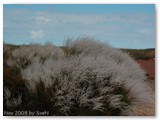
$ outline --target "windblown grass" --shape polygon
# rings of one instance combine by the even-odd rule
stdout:
[[[139,115],[135,112],[129,112],[135,105],[140,104],[144,106],[152,104],[152,90],[146,81],[147,78],[144,71],[139,66],[129,55],[120,50],[114,49],[111,47],[95,41],[89,38],[82,38],[75,41],[66,41],[66,47],[61,48],[51,45],[39,45],[21,46],[16,49],[4,49],[5,68],[4,73],[4,110],[15,110],[19,109],[30,110],[45,110],[50,112],[50,115]],[[8,102],[12,103],[16,101],[16,105],[7,104]],[[13,92],[17,90],[19,92]],[[11,95],[7,95],[8,92]]]

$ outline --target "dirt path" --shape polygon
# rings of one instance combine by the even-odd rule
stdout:
[[[154,81],[155,77],[155,59],[152,59],[148,60],[137,60],[137,64],[138,62],[142,68],[143,69],[149,74],[149,76],[153,78]]]
[[[145,72],[146,70],[146,72],[149,76],[150,80],[151,78],[150,84],[151,82],[151,86],[153,89],[153,97],[152,95],[153,99],[153,104],[147,108],[139,105],[138,104],[138,108],[136,105],[134,109],[133,107],[134,112],[135,112],[139,115],[145,116],[147,115],[151,116],[149,115],[154,116],[155,114],[155,59],[151,59],[149,60],[139,60],[135,61],[139,64],[140,64],[140,65]]]
[[[146,70],[146,74],[147,72],[149,79],[152,81],[148,81],[151,83],[151,86],[155,92],[155,58],[148,60],[136,60],[137,63],[140,64],[140,65],[145,72]]]

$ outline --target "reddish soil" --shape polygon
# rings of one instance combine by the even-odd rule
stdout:
[[[155,77],[155,58],[148,60],[137,60],[137,63],[141,65],[140,66],[142,67],[142,70],[143,68],[154,81]]]

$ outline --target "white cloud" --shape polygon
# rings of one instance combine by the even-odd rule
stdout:
[[[128,14],[80,14],[62,13],[58,13],[42,12],[43,13],[37,12],[39,13],[35,13],[34,19],[39,23],[51,23],[49,22],[56,23],[62,23],[79,24],[88,25],[100,23],[104,23],[117,22],[121,22],[127,24],[142,24],[147,21],[150,16],[151,18],[150,14],[149,16],[145,14],[136,14],[132,15]]]
[[[141,13],[131,14],[126,13],[120,14],[112,13],[114,14],[105,13],[101,14],[95,13],[94,14],[80,13],[76,14],[72,13],[54,12],[46,11],[45,12],[41,11],[40,12],[27,10],[25,11],[20,11],[10,10],[8,9],[4,11],[4,33],[5,39],[11,39],[10,37],[14,35],[16,36],[15,39],[20,40],[22,39],[28,41],[33,41],[37,38],[44,38],[46,40],[50,41],[59,39],[60,40],[55,43],[62,43],[62,40],[66,37],[75,37],[84,36],[84,35],[96,38],[102,40],[110,40],[114,41],[113,43],[114,45],[117,41],[117,47],[118,45],[120,40],[122,40],[131,45],[131,41],[136,43],[143,40],[145,45],[147,43],[144,41],[150,41],[151,44],[152,42],[155,38],[155,28],[154,24],[155,20],[154,15],[150,14],[145,14]],[[42,39],[39,39],[40,43]],[[23,35],[22,37],[18,35]],[[28,36],[28,32],[29,30],[29,34]],[[44,32],[45,29],[45,34]]]
[[[36,22],[36,23],[41,24],[45,24],[50,22],[51,20],[48,18],[44,16],[38,16],[35,18]]]
[[[150,34],[151,32],[149,29],[145,28],[143,29],[138,30],[139,33],[146,34]]]
[[[37,30],[33,30],[29,33],[31,33],[31,37],[34,38],[40,38],[44,37],[44,33],[43,30],[39,30],[35,31]]]

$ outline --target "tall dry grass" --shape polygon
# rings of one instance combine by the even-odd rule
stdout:
[[[140,67],[130,56],[122,51],[113,48],[108,45],[97,42],[89,38],[82,38],[74,41],[67,41],[65,49],[50,45],[43,45],[45,46],[37,45],[23,46],[16,49],[12,51],[10,56],[7,61],[8,66],[15,67],[20,70],[20,74],[23,80],[25,80],[26,87],[30,93],[27,94],[28,100],[29,101],[24,104],[28,104],[27,109],[31,109],[35,110],[38,109],[49,110],[51,115],[139,115],[134,108],[137,105],[141,105],[146,108],[153,103],[152,95],[152,91],[151,87],[147,84],[146,79],[145,73]],[[21,108],[26,107],[22,105]]]

